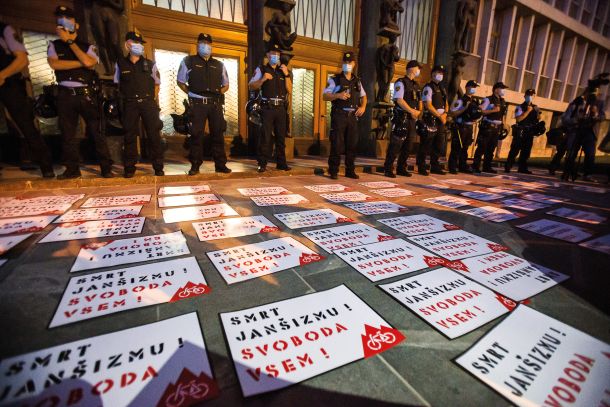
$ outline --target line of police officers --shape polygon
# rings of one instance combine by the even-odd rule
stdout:
[[[507,105],[503,97],[506,87],[501,81],[493,85],[493,94],[480,101],[474,95],[479,84],[474,80],[467,81],[465,94],[456,100],[450,108],[443,82],[445,71],[443,66],[433,66],[430,81],[421,90],[416,80],[423,66],[415,60],[407,63],[406,76],[395,81],[393,98],[395,103],[391,135],[384,166],[386,176],[393,178],[397,175],[409,177],[407,159],[416,134],[421,137],[416,159],[419,175],[429,175],[425,157],[430,156],[430,173],[442,175],[446,173],[438,162],[445,144],[445,128],[451,115],[451,151],[448,162],[449,173],[496,172],[491,165],[498,140],[505,136]],[[78,39],[78,26],[73,10],[60,5],[55,11],[58,39],[49,43],[48,61],[55,74],[59,87],[57,102],[59,123],[63,138],[63,160],[66,170],[58,179],[80,178],[78,143],[76,132],[79,116],[83,118],[95,143],[97,156],[103,177],[112,177],[112,160],[100,126],[100,111],[95,86],[95,67],[99,60],[95,47]],[[223,135],[226,127],[223,110],[224,94],[229,88],[229,79],[224,64],[212,56],[212,36],[201,33],[197,40],[197,54],[188,56],[181,61],[177,77],[178,85],[188,96],[190,107],[190,175],[197,174],[203,161],[202,139],[207,122],[212,141],[211,150],[216,172],[229,173]],[[158,100],[160,77],[154,62],[144,57],[144,40],[139,33],[128,32],[125,39],[127,55],[117,60],[114,81],[118,86],[122,102],[122,123],[125,131],[124,154],[124,177],[134,177],[137,161],[137,135],[141,118],[150,144],[152,166],[157,176],[164,175]],[[281,59],[281,49],[275,44],[269,44],[266,52],[267,62],[257,67],[248,87],[260,93],[262,128],[257,147],[258,172],[265,172],[275,150],[276,169],[289,171],[285,153],[288,99],[292,89],[291,73]],[[352,52],[343,54],[342,72],[331,77],[323,93],[323,100],[332,102],[330,139],[331,145],[328,166],[330,178],[337,179],[341,154],[345,155],[345,176],[356,179],[355,159],[358,140],[357,123],[366,110],[367,97],[360,79],[355,73],[356,58]],[[27,65],[27,53],[17,32],[10,26],[1,24],[0,32],[0,97],[28,144],[45,178],[54,176],[49,152],[34,125],[31,105],[20,73]],[[508,173],[519,154],[519,172],[530,173],[527,166],[536,126],[540,118],[539,109],[532,103],[535,92],[531,88],[525,92],[525,101],[515,109],[517,123],[505,169]],[[468,150],[472,143],[474,125],[482,116],[472,168],[467,165]],[[398,159],[395,173],[393,163]]]

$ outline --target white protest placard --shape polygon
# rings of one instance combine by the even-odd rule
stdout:
[[[102,208],[90,208],[70,210],[55,220],[54,223],[59,223],[76,222],[94,220],[100,220],[121,219],[138,217],[142,207],[141,205],[137,206],[112,207]]]
[[[538,182],[518,181],[517,181],[509,183],[512,185],[517,185],[523,188],[530,189],[543,189],[547,187],[548,185],[542,182]]]
[[[206,294],[211,292],[195,258],[184,258],[146,264],[138,266],[72,277],[69,281],[49,328],[65,325],[97,317],[137,308],[158,304],[173,302]]]
[[[305,265],[322,260],[326,258],[311,250],[291,237],[284,237],[256,243],[244,245],[216,251],[208,252],[207,255],[227,284],[232,284],[267,275],[291,268]]]
[[[393,237],[365,224],[359,223],[323,229],[318,229],[302,232],[303,235],[322,248],[328,253],[332,253],[337,250],[377,242],[394,239]]]
[[[539,203],[547,204],[552,205],[565,202],[568,199],[555,197],[538,193],[529,193],[521,195],[521,198]]]
[[[464,353],[456,359],[456,363],[517,406],[603,406],[608,404],[610,388],[610,345],[605,343],[566,324],[524,305],[519,305],[515,310]]]
[[[12,248],[28,238],[33,234],[28,232],[28,234],[18,235],[4,236],[0,237],[0,255],[2,255],[9,251]]]
[[[485,206],[462,210],[460,212],[480,218],[489,221],[498,223],[521,218],[522,215],[508,210],[492,206]]]
[[[0,259],[0,267],[2,267],[8,260],[6,259]]]
[[[473,331],[513,309],[517,305],[513,302],[447,268],[439,268],[413,277],[409,277],[389,284],[379,285],[379,287],[448,338],[453,339]]]
[[[80,222],[66,223],[60,224],[37,243],[55,242],[84,239],[117,236],[142,233],[141,232],[145,222],[145,217],[109,220]]]
[[[374,181],[372,182],[360,182],[359,184],[367,188],[373,189],[377,189],[394,188],[398,186],[398,184],[392,182],[384,181]]]
[[[395,329],[355,294],[345,286],[341,285],[332,289],[238,311],[219,314],[229,346],[243,394],[245,397],[280,389],[332,370],[357,360],[373,356],[393,347],[405,339],[401,332]]]
[[[278,231],[280,229],[276,226],[264,216],[253,216],[249,217],[245,217],[222,219],[204,222],[192,223],[200,241],[208,241],[220,239],[245,236],[263,233],[268,233]]]
[[[423,199],[424,202],[426,202],[446,207],[453,208],[458,208],[470,205],[471,201],[466,199],[452,196],[448,195],[443,195],[445,196],[440,196],[431,198]]]
[[[500,204],[503,206],[530,212],[542,209],[548,208],[549,205],[542,203],[527,200],[516,198],[506,199],[501,201]]]
[[[41,406],[59,405],[64,406],[111,406],[116,407],[139,406],[189,406],[218,396],[219,392],[213,377],[197,315],[194,311],[187,314],[137,327],[89,338],[3,359],[0,363],[0,372],[2,376],[3,398],[0,405]]]
[[[221,203],[223,204],[188,207],[164,209],[162,210],[164,222],[167,223],[174,223],[179,222],[221,217],[238,216],[240,215],[231,207],[225,203]]]
[[[371,215],[391,213],[397,213],[408,212],[408,208],[398,204],[392,202],[386,201],[379,201],[375,202],[367,202],[345,203],[344,205],[349,208],[364,215]]]
[[[27,203],[22,205],[6,206],[0,207],[0,218],[29,217],[33,216],[54,215],[61,215],[73,205],[70,203],[59,203],[48,205],[44,203],[33,203],[29,204]]]
[[[577,191],[589,192],[601,194],[604,194],[608,192],[608,189],[604,188],[591,186],[583,185],[576,185],[572,186],[572,188]]]
[[[473,182],[468,180],[462,179],[451,178],[447,179],[443,179],[442,182],[443,182],[456,185],[468,185],[472,183]]]
[[[569,242],[576,243],[589,238],[593,236],[593,232],[587,229],[572,225],[546,219],[541,219],[524,224],[515,225],[520,228],[534,233],[553,238]]]
[[[258,196],[253,196],[249,198],[258,206],[262,207],[269,206],[292,205],[309,203],[310,201],[306,199],[306,198],[299,194],[279,194],[281,195]]]
[[[505,197],[504,195],[499,194],[483,190],[478,190],[480,191],[469,191],[463,192],[459,195],[465,196],[469,198],[476,199],[482,201],[489,201],[501,199]]]
[[[342,249],[335,251],[335,254],[341,258],[358,272],[367,278],[371,281],[377,281],[388,278],[394,277],[437,265],[442,260],[435,257],[430,253],[402,239],[394,239],[385,241],[347,249]]]
[[[432,184],[428,184],[422,185],[420,186],[434,189],[451,189],[451,187],[447,185],[436,183]]]
[[[593,212],[584,211],[565,207],[561,207],[554,210],[546,212],[546,213],[551,215],[568,219],[580,222],[592,224],[599,224],[607,221],[607,217],[598,214]]]
[[[590,249],[598,251],[603,253],[610,254],[610,234],[602,236],[595,239],[590,240],[580,243],[579,245]]]
[[[150,202],[151,196],[150,194],[143,194],[141,195],[113,196],[101,197],[95,197],[87,199],[81,206],[81,208],[106,207],[111,206],[121,206],[142,205],[146,204]]]
[[[221,203],[220,198],[214,194],[199,194],[197,195],[187,195],[165,196],[158,198],[158,203],[160,208],[179,206],[197,205],[212,204],[217,204]]]
[[[237,190],[241,195],[250,197],[255,196],[275,195],[282,194],[290,194],[292,193],[283,187],[276,186],[274,187],[268,187],[246,188],[238,188]]]
[[[458,260],[483,254],[508,250],[506,247],[462,230],[451,231],[408,237],[409,240],[446,259],[451,260]]]
[[[334,203],[353,202],[359,202],[375,200],[377,199],[363,193],[357,191],[353,191],[354,192],[332,193],[320,194],[320,196],[329,201]]]
[[[82,246],[70,271],[74,272],[105,267],[110,267],[120,265],[155,260],[162,260],[168,258],[189,254],[189,249],[186,243],[186,240],[181,231],[176,232],[117,240],[112,240],[101,242],[89,243]]]
[[[30,205],[35,206],[50,206],[66,204],[70,204],[70,206],[85,196],[84,194],[71,194],[67,195],[56,195],[32,197],[25,197],[21,196],[17,197],[11,197],[0,202],[0,207],[18,207]]]
[[[5,219],[0,219],[0,235],[20,233],[29,233],[41,231],[53,221],[56,216],[52,215],[50,216],[38,216],[17,218]]]
[[[416,192],[402,188],[388,188],[384,189],[380,189],[372,190],[370,192],[389,198],[404,197],[409,196],[418,195]]]
[[[203,184],[201,185],[197,185],[175,186],[164,186],[159,189],[158,195],[171,195],[192,194],[197,194],[203,192],[209,192],[211,188],[207,185]]]
[[[417,215],[403,216],[392,218],[378,219],[379,222],[407,236],[412,236],[451,230],[458,230],[460,227],[445,221],[423,214]]]
[[[318,209],[316,210],[312,210],[274,214],[274,216],[290,229],[295,229],[340,223],[348,223],[353,222],[353,220],[331,209]]]
[[[567,275],[555,271],[539,265],[531,263],[524,259],[505,252],[498,252],[445,263],[447,266],[489,288],[515,301],[522,301],[534,296],[545,290],[554,286],[568,279]]]
[[[303,186],[306,188],[314,192],[318,193],[337,192],[341,192],[351,190],[351,188],[343,185],[341,184],[320,184],[316,185],[309,185]]]
[[[504,187],[500,186],[501,187],[489,187],[484,189],[484,192],[485,191],[502,195],[518,195],[527,192],[525,189],[513,188]]]

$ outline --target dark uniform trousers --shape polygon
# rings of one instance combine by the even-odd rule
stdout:
[[[96,153],[100,166],[103,170],[110,169],[112,162],[105,137],[101,134],[100,127],[100,115],[99,106],[95,95],[86,95],[74,94],[71,89],[60,86],[57,99],[57,106],[60,129],[62,133],[63,155],[63,161],[68,171],[79,171],[79,164],[80,160],[79,151],[79,141],[76,137],[79,116],[82,116],[85,121],[87,128],[87,134],[92,135],[95,145]]]
[[[163,124],[159,117],[160,110],[153,98],[144,98],[142,99],[125,99],[123,105],[122,123],[125,131],[124,142],[124,166],[126,172],[134,171],[138,156],[137,145],[137,137],[139,126],[140,118],[142,118],[150,149],[152,166],[156,170],[163,170],[163,151],[160,134]]]
[[[205,104],[195,98],[190,98],[191,110],[191,122],[190,159],[192,166],[199,167],[203,161],[203,138],[206,121],[208,121],[211,140],[211,155],[215,163],[215,169],[221,169],[225,167],[227,160],[224,143],[224,120],[222,106],[219,102]]]
[[[450,170],[457,170],[464,171],[468,169],[467,161],[468,155],[468,150],[473,141],[473,125],[463,124],[457,124],[452,128],[451,151],[448,160],[448,166]]]
[[[430,165],[431,169],[440,169],[439,158],[441,156],[443,147],[445,134],[444,125],[439,122],[437,126],[437,130],[433,132],[427,131],[424,136],[420,136],[420,143],[416,159],[418,168],[425,168],[426,162],[426,156],[430,155]]]
[[[0,88],[0,100],[7,110],[25,139],[33,158],[40,166],[43,171],[52,170],[52,165],[50,151],[45,144],[43,139],[34,124],[33,107],[33,103],[26,93],[25,84],[23,80],[8,78]]]
[[[566,138],[565,136],[556,147],[556,151],[551,161],[549,166],[549,170],[554,171],[560,167],[561,161],[564,157],[566,153],[571,146],[573,142],[576,134],[572,131],[566,131]]]
[[[287,128],[287,111],[284,104],[277,106],[269,105],[262,108],[262,120],[263,124],[262,131],[259,138],[257,148],[258,162],[259,166],[265,167],[271,159],[273,143],[272,140],[274,134],[275,136],[276,166],[287,166],[285,151],[285,139]]]
[[[394,161],[398,155],[397,166],[397,171],[403,171],[407,169],[407,161],[409,153],[412,147],[412,144],[416,134],[415,119],[407,119],[404,126],[406,130],[402,135],[401,132],[395,130],[391,133],[389,146],[388,147],[384,164],[384,169],[387,171],[391,171],[393,166]]]
[[[522,129],[517,132],[513,132],[513,137],[510,148],[505,167],[509,169],[513,166],[518,155],[519,155],[518,166],[519,171],[527,171],[528,167],[527,162],[530,156],[533,145],[534,136],[529,132]]]
[[[481,160],[483,157],[483,170],[491,169],[494,153],[497,146],[500,133],[502,129],[502,124],[496,126],[492,125],[480,125],[479,129],[479,133],[477,141],[477,146],[474,154],[473,163],[473,168],[479,171]]]
[[[341,158],[341,154],[345,154],[345,165],[347,173],[355,171],[355,160],[358,141],[357,126],[358,120],[353,111],[346,111],[339,109],[334,109],[332,112],[330,137],[331,147],[328,161],[329,169],[329,173],[334,174],[338,174]]]
[[[588,127],[576,129],[572,137],[568,136],[569,140],[567,148],[567,154],[564,166],[564,173],[569,174],[575,173],[577,171],[576,162],[580,149],[582,148],[584,155],[584,163],[583,172],[585,176],[593,174],[596,145],[596,135],[592,128]]]

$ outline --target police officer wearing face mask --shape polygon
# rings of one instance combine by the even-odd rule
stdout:
[[[360,80],[353,72],[355,65],[355,55],[351,52],[344,52],[343,57],[342,73],[330,77],[323,93],[323,100],[332,102],[331,119],[331,132],[330,137],[331,149],[328,161],[330,178],[337,179],[342,151],[345,153],[345,165],[346,169],[345,176],[354,179],[360,178],[355,172],[355,158],[358,141],[357,126],[357,120],[365,113],[367,97]]]
[[[398,154],[397,169],[396,174],[408,177],[412,175],[407,169],[407,161],[416,133],[416,120],[420,117],[423,107],[420,95],[421,91],[416,79],[421,73],[421,65],[416,59],[408,62],[407,67],[406,76],[396,81],[394,85],[393,99],[395,104],[393,116],[393,124],[391,136],[386,155],[384,166],[384,175],[391,178],[395,178],[396,176],[393,171],[394,160]]]
[[[265,172],[267,165],[271,158],[273,145],[272,136],[275,135],[276,169],[286,171],[291,170],[286,161],[285,150],[285,139],[287,131],[287,98],[292,90],[292,83],[290,73],[286,65],[280,62],[281,51],[279,45],[269,43],[267,50],[267,64],[257,67],[254,74],[249,83],[249,90],[260,90],[262,97],[262,115],[263,128],[258,140],[257,150],[258,160],[258,172]]]
[[[58,175],[58,179],[80,178],[81,174],[79,166],[79,141],[76,137],[79,115],[84,118],[87,128],[87,133],[93,136],[102,176],[106,178],[112,178],[112,163],[105,137],[101,134],[100,123],[100,114],[96,92],[93,86],[95,78],[95,66],[99,61],[96,48],[90,44],[77,40],[77,31],[79,27],[75,20],[74,12],[70,8],[63,6],[58,6],[55,11],[57,22],[56,34],[60,38],[49,43],[47,54],[47,59],[50,66],[54,71],[59,87],[57,99],[57,104],[59,123],[63,139],[63,160],[67,170],[62,174]]]
[[[212,37],[208,34],[201,33],[198,37],[197,55],[187,56],[181,63],[177,76],[178,86],[188,95],[191,108],[191,131],[190,154],[191,168],[187,174],[192,175],[198,174],[203,158],[202,140],[206,121],[208,122],[212,141],[212,154],[215,164],[215,171],[221,173],[230,173],[231,171],[226,165],[227,159],[224,146],[224,127],[225,123],[222,105],[222,96],[229,88],[229,79],[224,63],[212,57]]]
[[[505,127],[505,121],[507,109],[507,105],[504,99],[505,91],[508,87],[501,82],[497,82],[493,87],[493,94],[485,98],[480,106],[483,114],[483,118],[479,127],[479,132],[477,142],[477,147],[474,154],[473,163],[473,171],[476,173],[481,173],[480,166],[482,156],[483,158],[483,172],[498,173],[491,166],[497,144],[501,133]]]
[[[425,108],[423,120],[426,126],[427,131],[425,136],[421,137],[419,149],[417,156],[418,173],[425,176],[429,175],[426,166],[426,156],[430,155],[430,172],[435,174],[444,175],[445,173],[440,166],[439,161],[444,141],[444,126],[447,120],[448,105],[446,92],[441,82],[443,81],[445,70],[444,66],[438,65],[433,68],[431,73],[432,79],[424,88],[422,92],[422,100]]]
[[[50,151],[45,144],[43,139],[34,124],[33,108],[31,99],[27,95],[25,81],[21,73],[29,64],[28,55],[20,34],[10,25],[0,22],[0,100],[6,108],[15,124],[24,138],[34,159],[39,164],[43,177],[48,178],[55,177],[52,166]]]
[[[134,176],[137,162],[137,135],[140,118],[142,118],[150,147],[152,164],[156,176],[163,176],[163,152],[160,135],[162,123],[159,117],[159,108],[157,103],[160,81],[160,77],[155,63],[144,57],[144,41],[141,35],[135,32],[127,32],[125,39],[125,47],[128,51],[128,55],[118,60],[115,67],[114,82],[118,84],[121,97],[123,101],[122,122],[125,131],[124,146],[124,178],[130,178]]]
[[[513,137],[505,166],[505,172],[509,174],[518,154],[519,155],[518,168],[519,173],[531,174],[532,172],[528,170],[528,166],[527,161],[530,157],[534,136],[534,126],[539,122],[540,116],[540,111],[538,107],[533,104],[535,93],[535,89],[527,89],[524,95],[524,102],[516,107],[515,112],[515,117],[517,125],[513,128]]]
[[[469,109],[472,109],[474,103],[478,108],[479,102],[474,96],[476,89],[480,84],[473,80],[469,80],[466,84],[466,92],[452,104],[450,112],[454,119],[454,124],[452,128],[451,150],[448,161],[449,171],[452,174],[457,174],[459,168],[459,172],[468,173],[472,173],[472,171],[467,163],[468,154],[468,150],[473,141],[473,129],[476,118],[470,116]]]

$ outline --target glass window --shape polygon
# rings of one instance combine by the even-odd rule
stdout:
[[[162,132],[167,135],[174,134],[173,121],[170,115],[173,113],[180,114],[184,113],[183,101],[188,98],[177,85],[177,81],[176,77],[180,63],[187,53],[157,49],[155,52],[155,60],[160,76],[160,86],[159,95],[160,115],[163,125]]]
[[[292,98],[292,121],[290,134],[294,137],[313,137],[314,104],[315,76],[315,71],[310,69],[298,68],[292,68],[293,77]]]

